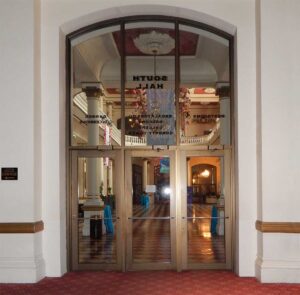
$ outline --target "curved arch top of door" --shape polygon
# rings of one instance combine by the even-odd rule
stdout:
[[[155,16],[168,17],[188,20],[196,22],[221,31],[232,36],[236,34],[236,26],[218,17],[199,11],[177,6],[148,4],[140,4],[138,5],[125,5],[116,7],[112,7],[79,16],[65,23],[60,26],[61,30],[65,36],[73,34],[80,34],[88,32],[96,25],[109,21],[125,18],[130,18],[135,19],[140,18],[140,20],[145,20],[150,16]]]

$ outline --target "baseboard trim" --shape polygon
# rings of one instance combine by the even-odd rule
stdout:
[[[45,277],[45,264],[44,260],[41,255],[36,257],[15,257],[3,258],[5,257],[0,258],[0,283],[35,283]]]
[[[30,233],[30,234],[39,232],[44,230],[44,225],[43,221],[36,221],[38,222],[14,223],[0,223],[0,234],[19,234]]]
[[[300,261],[291,261],[269,260],[264,260],[258,257],[255,263],[255,271],[256,277],[260,282],[265,283],[300,283]]]
[[[264,233],[300,233],[300,222],[262,222],[264,221],[257,220],[255,225],[257,230]]]

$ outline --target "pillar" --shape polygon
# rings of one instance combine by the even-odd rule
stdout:
[[[100,179],[100,183],[102,187],[102,191],[103,195],[107,195],[107,190],[106,173],[106,169],[104,169],[104,159],[101,157],[99,160],[100,163],[99,164],[100,173],[99,177]],[[104,101],[103,97],[100,97],[99,102],[99,107],[100,111],[104,112]],[[101,141],[101,145],[104,144],[104,138],[102,143]]]
[[[87,158],[87,196],[88,198],[84,205],[84,217],[89,218],[96,215],[99,216],[103,216],[103,202],[99,196],[99,189],[101,182],[101,167],[102,167],[100,158]],[[94,122],[99,114],[99,99],[101,92],[100,83],[82,83],[82,90],[86,93],[88,106],[87,124],[88,126],[88,146],[95,146],[99,145],[99,124]],[[90,236],[90,223],[89,219],[85,219],[83,229],[83,236]]]
[[[108,181],[108,185],[111,189],[111,193],[113,194],[113,161],[111,160],[109,160],[109,165],[108,169],[109,169]]]
[[[230,97],[222,97],[220,100],[220,114],[225,116],[226,117],[220,118],[220,143],[226,145],[230,145],[231,137],[230,115],[230,114]]]
[[[187,184],[188,186],[192,186],[192,172],[191,174],[192,170],[191,172],[190,158],[188,156],[186,160],[187,162]]]
[[[112,102],[108,102],[107,105],[107,115],[111,120],[112,122],[113,120],[113,107],[112,109],[113,104]]]
[[[224,145],[230,145],[231,143],[231,126],[230,119],[231,115],[230,112],[231,108],[230,103],[230,86],[228,82],[218,82],[216,86],[216,93],[219,97],[220,101],[220,115],[224,115],[225,116],[220,118],[220,143]]]
[[[112,160],[110,160],[108,161],[107,174],[107,184],[110,189],[111,187],[111,192],[113,195],[113,164]],[[107,116],[109,117],[112,122],[113,120],[113,103],[111,102],[107,102],[106,107],[107,112]],[[110,128],[109,126],[108,128]]]
[[[85,175],[84,166],[84,160],[83,158],[79,158],[78,161],[78,196],[79,198],[84,196],[84,179]]]
[[[143,190],[146,190],[146,186],[148,183],[148,161],[147,159],[143,159]]]

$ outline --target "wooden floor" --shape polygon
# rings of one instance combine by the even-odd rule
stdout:
[[[132,220],[132,257],[134,263],[152,263],[163,262],[161,263],[171,262],[170,219],[151,219],[149,220],[139,219],[137,220]],[[195,263],[225,263],[225,240],[224,236],[212,235],[210,231],[210,219],[189,219],[187,223],[188,249],[188,262],[192,264]],[[116,239],[116,234],[108,234],[102,235],[100,239],[94,239],[82,236],[82,221],[79,221],[78,227],[79,245],[79,263],[86,264],[86,263],[101,264],[113,264],[117,262]],[[152,205],[147,209],[139,205],[134,205],[133,214],[134,217],[165,217],[170,216],[169,204],[164,203]],[[212,206],[210,205],[191,204],[188,208],[188,216],[193,217],[201,216],[210,218]],[[118,223],[114,222],[115,231]]]

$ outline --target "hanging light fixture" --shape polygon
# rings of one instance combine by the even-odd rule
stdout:
[[[136,38],[133,40],[136,47],[143,53],[147,55],[164,55],[170,53],[175,47],[175,42],[173,38],[168,34],[156,32],[155,30],[154,30],[149,33],[141,34]]]
[[[151,100],[148,95],[148,99],[143,99],[143,102],[147,101],[145,106],[148,107],[148,113],[155,117],[160,115],[161,109],[161,104],[157,96],[157,82],[156,78],[157,74],[157,55],[165,55],[171,52],[175,47],[175,40],[168,34],[164,33],[160,33],[154,30],[150,31],[152,32],[141,34],[136,38],[133,41],[136,47],[144,54],[153,56],[153,62],[154,88],[151,96]],[[165,119],[163,123],[159,123],[161,132],[169,130],[169,123]],[[151,123],[153,130],[157,130],[158,126],[156,126],[156,123]],[[140,91],[144,93],[145,98],[147,94],[145,91]],[[147,132],[148,128],[143,132]]]

